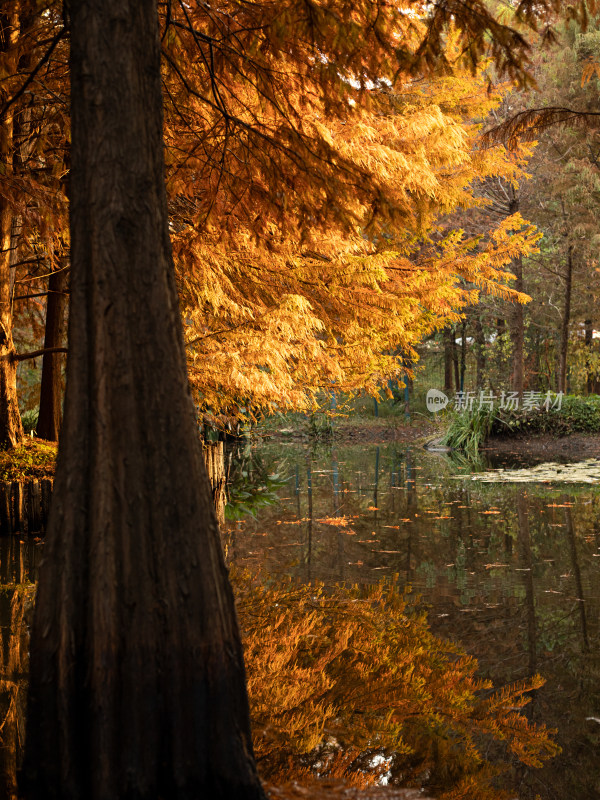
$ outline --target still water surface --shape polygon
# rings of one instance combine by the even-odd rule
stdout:
[[[540,672],[548,681],[526,708],[529,718],[558,729],[557,739],[564,752],[542,770],[523,769],[514,779],[515,796],[545,800],[585,800],[600,797],[600,670],[599,647],[600,579],[600,487],[569,484],[484,484],[471,480],[471,468],[458,466],[446,456],[428,454],[420,448],[396,444],[312,448],[293,443],[270,443],[244,448],[230,456],[231,500],[225,534],[228,557],[232,562],[309,582],[373,583],[385,576],[410,588],[428,610],[430,625],[436,633],[460,642],[479,661],[481,673],[499,686]]]
[[[471,480],[469,468],[416,448],[397,444],[319,447],[269,442],[228,452],[231,502],[223,537],[230,562],[310,582],[374,583],[385,577],[411,589],[427,609],[434,632],[457,641],[479,660],[481,673],[500,685],[541,672],[547,682],[526,709],[531,719],[557,729],[562,754],[542,770],[522,769],[514,778],[514,794],[523,800],[586,800],[600,797],[600,661],[599,657],[600,567],[600,489],[594,485],[484,484]],[[40,542],[9,537],[0,540],[0,726],[6,718],[0,750],[0,798],[11,796],[15,765],[22,742],[24,697],[27,664],[26,627],[32,592],[17,596],[14,586],[35,580],[41,549]]]

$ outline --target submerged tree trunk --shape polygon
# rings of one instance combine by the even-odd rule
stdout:
[[[559,357],[558,392],[567,392],[567,364],[568,350],[569,330],[571,311],[572,282],[573,272],[573,246],[569,245],[567,249],[567,268],[565,276],[565,294],[561,327]]]
[[[40,577],[31,643],[31,673],[24,787],[28,800],[140,800],[208,798],[262,798],[252,754],[241,645],[189,389],[168,228],[164,173],[158,27],[156,0],[88,2],[73,0],[68,5],[71,33],[72,137],[71,204],[71,294],[67,388],[54,494]]]
[[[0,191],[0,446],[16,447],[23,439],[23,430],[17,400],[16,365],[12,331],[13,324],[11,266],[14,241],[13,235],[15,219],[9,200]],[[7,186],[13,169],[13,154],[14,120],[10,109],[0,121],[0,173]],[[9,16],[0,15],[0,55],[11,51],[17,40],[19,33],[19,17],[18,2]],[[4,67],[8,74],[14,73],[16,65],[7,62]],[[9,62],[17,59],[15,55],[8,58]],[[0,86],[0,102],[4,100]]]
[[[62,391],[61,368],[62,354],[55,352],[46,352],[43,357],[40,396],[40,409],[37,427],[37,434],[40,438],[51,441],[58,441],[61,422],[61,399]],[[67,297],[66,293],[67,283],[67,269],[62,269],[51,274],[49,278],[46,311],[44,350],[50,350],[61,346],[64,329],[64,322]]]

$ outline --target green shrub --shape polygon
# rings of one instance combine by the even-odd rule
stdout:
[[[27,435],[35,435],[38,422],[39,414],[39,408],[27,410],[21,415],[22,423],[24,431]]]
[[[558,436],[563,436],[578,432],[589,433],[600,433],[600,396],[594,395],[583,397],[569,395],[562,398],[561,408],[522,409],[514,410],[498,409],[490,431],[492,435],[536,434],[549,433]]]
[[[442,441],[443,444],[472,458],[476,456],[479,448],[489,436],[534,435],[548,433],[558,437],[576,433],[600,434],[600,395],[584,397],[568,395],[563,397],[560,408],[553,407],[556,403],[556,395],[551,395],[548,409],[541,403],[540,408],[524,409],[481,408],[469,412],[465,411],[452,414],[450,425]]]

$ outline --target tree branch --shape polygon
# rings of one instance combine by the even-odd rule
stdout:
[[[62,347],[57,347],[53,348],[44,348],[34,351],[28,353],[7,355],[3,357],[17,362],[35,358],[46,354],[61,353],[68,353],[68,348]]]

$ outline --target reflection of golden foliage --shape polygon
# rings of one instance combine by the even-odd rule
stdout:
[[[490,682],[476,678],[477,662],[452,644],[431,634],[424,616],[407,609],[405,597],[389,584],[357,589],[253,583],[247,575],[233,578],[237,588],[239,616],[244,638],[256,754],[265,777],[302,777],[308,766],[319,760],[319,774],[351,776],[363,786],[376,781],[382,767],[370,765],[374,753],[393,757],[391,770],[409,784],[428,771],[432,787],[449,791],[445,798],[490,798],[491,784],[501,765],[488,763],[484,755],[494,740],[503,751],[502,762],[511,756],[533,767],[560,751],[543,726],[533,726],[519,711],[528,701],[527,693],[544,684],[539,677],[494,691]]]
[[[347,527],[349,521],[344,517],[329,517],[325,518],[317,519],[316,522],[332,526],[341,527]]]
[[[25,711],[26,677],[28,666],[28,644],[27,615],[32,606],[35,589],[32,585],[7,585],[0,588],[0,617],[10,623],[0,628],[0,720],[0,795],[7,800],[17,800],[17,771],[22,755],[25,726]]]

